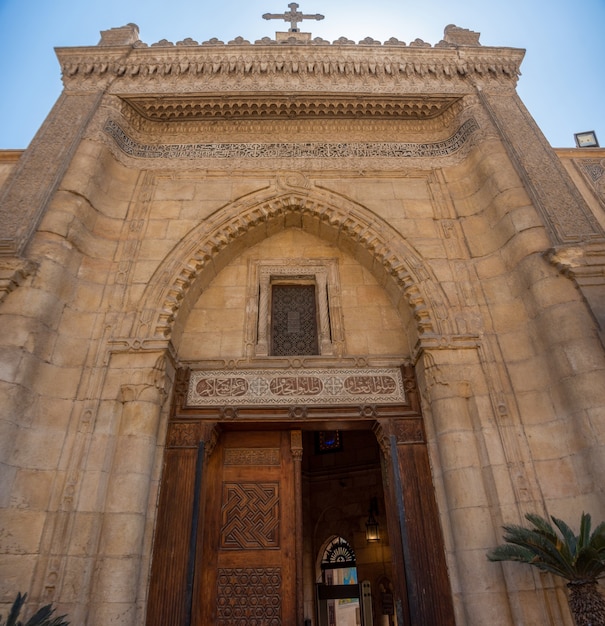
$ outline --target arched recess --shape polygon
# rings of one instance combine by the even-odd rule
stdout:
[[[347,252],[366,268],[389,295],[395,308],[413,312],[418,336],[437,336],[456,333],[448,321],[451,307],[428,264],[405,238],[374,212],[341,196],[317,188],[271,187],[240,200],[218,211],[186,235],[166,258],[149,282],[142,299],[141,316],[133,330],[133,336],[143,340],[175,340],[199,296],[221,270],[246,249],[287,229],[300,229]],[[207,623],[204,608],[207,604],[198,600],[202,595],[193,592],[199,576],[204,583],[199,588],[214,589],[212,570],[202,565],[211,561],[203,551],[217,545],[215,536],[195,535],[199,509],[190,496],[202,492],[192,487],[198,475],[221,477],[220,455],[213,454],[208,462],[217,464],[209,470],[203,463],[206,439],[199,431],[204,418],[189,416],[183,425],[175,418],[169,431],[166,453],[174,457],[174,462],[168,462],[179,485],[174,492],[165,489],[160,505],[158,536],[174,539],[175,515],[180,516],[182,536],[177,581],[167,593],[162,557],[153,559],[157,564],[149,593],[148,626],[175,620],[171,602],[180,607],[177,615],[192,615],[198,623]],[[410,472],[418,478],[408,491],[413,495],[423,492],[433,494],[426,442],[419,415],[413,410],[404,425],[415,432],[390,433],[391,474]],[[409,542],[418,545],[432,545],[438,554],[438,567],[424,563],[422,554],[414,562],[416,575],[408,588],[414,593],[437,579],[433,571],[442,571],[439,589],[447,596],[449,589],[436,507],[427,495],[415,509],[418,519],[432,519],[432,524],[417,524],[420,533]],[[437,615],[432,597],[425,601],[418,600],[411,610],[411,620],[420,615],[427,625]],[[396,497],[389,493],[392,532],[397,533],[398,519],[404,517],[395,505]],[[211,506],[206,503],[206,512],[222,510],[218,500]],[[272,437],[272,431],[260,429],[254,436]],[[401,598],[407,594],[401,573],[399,586]],[[214,529],[217,522],[201,524],[202,529]],[[398,557],[398,571],[403,572],[403,557]],[[296,611],[305,605],[297,595]],[[372,417],[361,412],[355,419]],[[171,485],[171,479],[163,478],[163,484]],[[442,613],[452,614],[448,604]],[[221,493],[217,486],[207,492]],[[191,511],[182,505],[189,501]],[[197,537],[190,546],[190,536]],[[236,431],[247,438],[249,433]],[[187,429],[187,437],[179,437]],[[428,501],[432,508],[427,512]]]
[[[216,212],[181,240],[151,277],[143,296],[139,317],[134,324],[131,335],[140,339],[171,339],[179,330],[179,318],[183,319],[204,288],[231,259],[242,250],[284,229],[294,227],[300,228],[349,252],[369,270],[389,294],[395,307],[406,306],[413,312],[419,336],[456,334],[456,329],[448,320],[456,318],[447,311],[452,308],[431,269],[421,256],[403,236],[375,213],[352,201],[320,189],[302,190],[292,188],[285,191],[271,188],[246,197]]]

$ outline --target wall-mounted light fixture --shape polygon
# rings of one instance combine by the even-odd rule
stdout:
[[[380,541],[379,524],[375,517],[378,513],[378,509],[377,500],[374,496],[370,501],[369,513],[367,522],[366,523],[366,539],[368,543],[371,543]]]
[[[574,134],[577,148],[592,147],[599,147],[599,144],[596,135],[595,131],[588,131]]]

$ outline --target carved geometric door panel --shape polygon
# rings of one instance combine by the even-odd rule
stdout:
[[[196,567],[197,589],[194,612],[197,617],[196,626],[284,626],[295,622],[295,555],[294,475],[289,432],[227,432],[222,435],[219,444],[210,457],[206,471],[204,520]]]

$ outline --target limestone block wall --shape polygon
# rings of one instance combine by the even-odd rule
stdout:
[[[23,531],[8,548],[17,564],[6,588],[25,585],[34,572],[34,591],[60,601],[76,616],[90,615],[98,624],[121,612],[134,620],[144,604],[145,555],[149,555],[153,508],[148,508],[158,474],[159,397],[151,401],[149,419],[130,386],[144,384],[156,360],[110,357],[107,346],[134,327],[139,299],[167,256],[188,233],[230,203],[267,185],[272,177],[137,171],[123,166],[96,143],[84,141],[29,248],[39,270],[3,304],[3,314],[14,321],[12,379],[25,387],[7,414],[19,415],[19,421],[9,422],[6,440],[16,442],[6,453],[8,520]],[[463,163],[436,173],[379,177],[309,173],[311,184],[352,201],[389,226],[416,251],[447,295],[445,317],[457,311],[456,328],[477,336],[479,349],[423,351],[419,371],[441,369],[441,383],[424,382],[426,415],[443,421],[429,427],[436,479],[461,619],[476,624],[512,609],[513,619],[527,611],[516,573],[508,597],[519,597],[517,608],[509,609],[494,566],[484,564],[475,580],[468,577],[488,548],[497,541],[499,523],[518,516],[519,502],[531,510],[545,505],[564,517],[581,507],[597,510],[599,465],[598,412],[602,354],[594,339],[594,325],[575,287],[542,256],[549,243],[536,213],[498,143],[481,144]],[[283,224],[272,236],[247,249],[232,245],[185,316],[175,347],[181,359],[242,357],[247,260],[255,258],[332,257],[339,260],[347,354],[415,356],[419,337],[406,301],[392,299],[392,289],[355,249]],[[484,602],[492,578],[498,601]],[[126,518],[131,532],[126,537],[119,530]],[[132,595],[141,598],[141,608],[132,605]],[[90,596],[86,586],[68,582],[89,580]],[[133,444],[142,446],[140,454],[132,456]]]
[[[493,187],[493,199],[481,202],[487,209],[478,214],[468,214],[462,219],[472,263],[477,273],[477,286],[485,303],[484,323],[486,333],[495,335],[499,360],[503,363],[522,422],[527,424],[527,436],[543,495],[550,506],[561,506],[552,499],[568,499],[563,512],[573,513],[572,496],[582,501],[582,494],[593,494],[582,505],[592,510],[599,507],[591,476],[602,475],[601,455],[595,452],[603,444],[593,411],[604,399],[599,397],[603,378],[603,350],[597,338],[597,328],[575,285],[549,265],[544,253],[549,248],[549,241],[536,213],[524,192],[514,172],[500,164],[491,170],[498,173],[497,184],[505,188]],[[450,186],[455,204],[463,215],[477,207],[475,187],[485,190],[490,180],[481,180],[479,167],[473,167],[471,175],[476,181],[467,191],[456,181]],[[579,390],[593,389],[587,396]]]
[[[178,348],[180,357],[186,361],[205,359],[242,359],[245,355],[246,303],[248,287],[249,259],[275,260],[277,265],[289,259],[318,259],[337,258],[345,344],[344,356],[372,356],[385,355],[403,358],[411,353],[400,317],[384,290],[370,273],[354,259],[337,248],[297,229],[291,229],[276,235],[244,252],[223,269],[202,294],[190,313]]]
[[[205,136],[203,123],[191,133],[133,121],[115,96],[86,98],[98,102],[37,228],[23,254],[31,268],[2,292],[0,347],[0,503],[3,527],[0,601],[9,602],[16,590],[29,591],[33,601],[57,601],[75,624],[143,624],[157,494],[174,366],[187,361],[246,359],[247,291],[251,261],[323,257],[337,260],[345,357],[409,359],[416,367],[459,624],[569,624],[561,587],[549,579],[485,562],[485,551],[498,542],[501,523],[520,521],[524,511],[551,512],[572,522],[582,508],[603,519],[605,362],[596,306],[602,286],[587,260],[603,252],[571,255],[544,222],[546,194],[536,193],[509,138],[493,120],[498,111],[473,94],[447,112],[442,123],[298,123],[216,124],[215,141],[262,141],[268,134],[280,141],[358,140],[443,141],[474,114],[479,130],[463,151],[442,157],[251,160],[241,156],[223,161],[131,157],[122,153],[103,129],[108,117],[117,118],[141,146],[191,142]],[[600,163],[571,172],[600,225],[604,223],[599,179],[586,178]],[[592,283],[578,279],[582,262]]]
[[[72,623],[84,623],[96,599],[107,609],[107,596],[123,611],[118,590],[127,596],[127,613],[134,616],[138,577],[122,558],[124,552],[142,554],[136,543],[143,533],[134,522],[138,517],[145,526],[150,481],[148,474],[139,490],[131,485],[141,474],[133,469],[155,451],[157,434],[154,430],[150,448],[138,454],[136,440],[146,439],[146,430],[141,427],[146,408],[140,401],[120,419],[123,396],[120,385],[128,381],[141,385],[146,381],[135,378],[141,371],[152,370],[158,355],[136,370],[134,382],[128,377],[130,366],[122,372],[114,359],[109,367],[108,338],[113,331],[112,309],[124,296],[113,288],[114,259],[124,225],[124,212],[130,192],[119,185],[119,173],[90,155],[84,142],[71,169],[48,209],[27,253],[36,270],[2,302],[3,326],[12,331],[2,334],[3,392],[3,525],[8,537],[3,543],[2,599],[10,603],[17,590],[29,592],[32,602],[56,601],[69,612]],[[116,555],[118,541],[121,569],[106,576],[105,555]],[[122,428],[131,437],[125,450],[119,443]],[[107,391],[103,391],[107,373],[119,375],[115,387],[110,374]],[[112,510],[121,518],[112,531]],[[117,585],[122,575],[129,579],[129,587]],[[122,174],[136,181],[137,173],[121,170]],[[95,623],[108,623],[104,617],[93,617]],[[121,459],[114,464],[114,452]]]

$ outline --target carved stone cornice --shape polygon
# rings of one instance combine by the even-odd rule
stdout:
[[[218,93],[205,95],[145,96],[132,97],[124,99],[144,118],[153,122],[210,120],[221,119],[265,119],[269,120],[299,118],[323,119],[328,118],[351,119],[430,119],[441,115],[458,100],[459,96],[382,96],[358,94],[352,95],[297,94],[293,95],[274,93],[260,97],[256,94],[245,94],[227,95]]]
[[[158,45],[149,47],[121,46],[56,48],[56,52],[61,66],[64,84],[67,89],[97,90],[111,83],[112,93],[175,93],[175,80],[180,86],[179,91],[194,93],[243,91],[275,91],[286,85],[297,90],[319,89],[331,93],[341,91],[359,91],[358,85],[364,85],[364,91],[386,92],[389,84],[397,87],[405,83],[406,90],[438,93],[469,92],[469,76],[483,82],[495,81],[514,88],[524,53],[521,49],[472,46],[461,47],[446,45],[438,47],[374,42],[358,44],[337,42],[333,45],[325,42],[275,44],[268,41],[252,44],[241,40],[227,45],[217,42],[199,45],[195,42],[184,45]]]
[[[460,124],[461,114],[468,105],[472,96],[436,96],[425,100],[450,100],[449,106],[439,106],[439,114],[423,117],[412,117],[412,113],[404,110],[409,103],[415,108],[416,103],[425,99],[418,96],[394,95],[401,113],[391,112],[382,114],[380,109],[388,105],[389,95],[383,98],[368,94],[357,93],[354,97],[360,99],[369,115],[357,117],[347,114],[348,101],[339,95],[332,96],[333,101],[345,105],[326,113],[321,112],[321,102],[325,97],[314,98],[314,94],[299,94],[290,98],[285,108],[293,113],[290,117],[282,113],[271,118],[255,112],[255,99],[240,97],[238,103],[226,110],[222,101],[231,97],[224,94],[217,100],[218,106],[211,115],[205,112],[198,115],[188,114],[163,115],[164,120],[146,118],[132,106],[131,101],[146,96],[138,96],[126,99],[120,96],[110,96],[106,101],[108,116],[123,126],[141,134],[141,138],[152,136],[157,140],[173,140],[179,135],[186,136],[188,140],[207,137],[211,132],[213,137],[232,137],[241,140],[243,136],[264,138],[270,135],[278,140],[289,139],[295,135],[304,136],[306,141],[315,138],[324,140],[329,137],[339,138],[345,133],[353,137],[370,136],[375,140],[388,139],[405,132],[406,136],[416,136],[420,142],[430,135],[432,140],[440,138]],[[171,104],[182,106],[194,105],[198,97],[174,94],[171,98]],[[267,94],[262,107],[273,107],[271,96]],[[153,98],[156,103],[163,102],[162,98]]]

